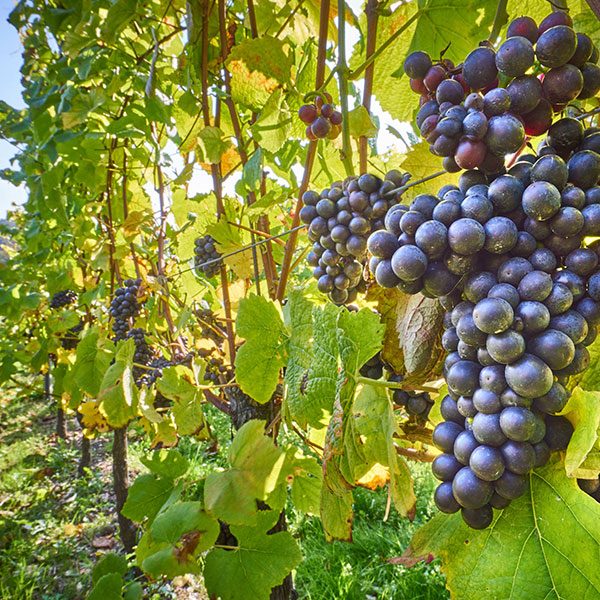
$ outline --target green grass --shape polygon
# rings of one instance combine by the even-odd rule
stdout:
[[[109,435],[92,442],[92,469],[85,478],[77,478],[77,464],[79,457],[79,432],[68,442],[54,438],[54,406],[37,395],[27,398],[0,398],[0,520],[0,599],[5,600],[56,600],[85,598],[90,588],[91,570],[103,551],[94,547],[93,540],[116,533],[116,517],[113,508]],[[427,466],[412,463],[411,467],[416,483],[418,502],[414,522],[401,518],[393,509],[384,523],[387,498],[386,488],[373,492],[359,488],[355,492],[353,543],[326,542],[319,520],[288,509],[289,529],[301,545],[304,560],[295,573],[295,583],[301,600],[439,600],[449,598],[437,560],[428,565],[421,563],[411,568],[389,564],[386,559],[401,555],[417,528],[433,515],[432,493],[435,483]],[[201,479],[213,468],[226,466],[227,453],[231,440],[231,426],[226,416],[207,406],[207,413],[215,434],[220,440],[218,447],[184,437],[177,448],[191,461],[187,481]],[[144,470],[139,459],[149,447],[142,432],[132,431],[129,449],[129,465],[134,472]],[[145,599],[190,598],[166,585],[147,585]],[[202,496],[202,482],[186,487],[185,496],[190,499]],[[69,425],[78,432],[75,421]],[[117,542],[112,550],[120,549]]]
[[[353,543],[336,542],[326,543],[320,522],[316,519],[295,514],[290,515],[291,529],[300,541],[304,557],[303,563],[298,567],[295,580],[300,598],[310,600],[342,599],[347,600],[439,600],[449,598],[445,585],[445,578],[439,569],[439,560],[429,564],[421,563],[409,569],[405,567],[387,563],[386,559],[401,555],[408,545],[413,534],[433,513],[431,495],[435,484],[427,466],[417,465],[412,468],[416,483],[418,499],[416,516],[413,522],[401,517],[392,509],[387,521],[383,521],[388,496],[384,489],[373,492],[361,488],[355,489]]]

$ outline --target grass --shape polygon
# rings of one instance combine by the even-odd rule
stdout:
[[[0,400],[0,556],[0,599],[5,600],[57,600],[85,598],[89,590],[93,565],[107,549],[119,550],[112,491],[109,436],[92,441],[92,470],[83,478],[76,477],[79,455],[78,432],[67,443],[54,436],[54,406],[38,396],[18,398],[5,394]],[[383,521],[387,499],[386,489],[373,492],[359,488],[355,492],[353,543],[326,543],[319,520],[288,509],[288,527],[301,546],[304,560],[295,573],[295,584],[301,600],[441,600],[449,597],[437,561],[408,568],[387,563],[385,559],[403,554],[415,530],[433,514],[432,493],[434,482],[427,466],[411,464],[419,498],[414,522],[402,518],[392,509],[387,521]],[[207,406],[210,421],[221,443],[220,447],[183,438],[177,448],[191,461],[187,480],[200,479],[215,467],[224,466],[231,437],[231,427],[227,417]],[[181,587],[158,583],[147,586],[145,598],[154,600],[206,598],[201,584],[193,578],[182,578]],[[147,442],[132,431],[129,465],[134,473],[143,469],[138,458],[147,450]],[[186,487],[186,497],[195,498],[202,492],[201,484]],[[74,422],[69,425],[77,432]]]

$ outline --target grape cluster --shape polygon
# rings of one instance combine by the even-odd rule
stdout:
[[[54,309],[61,308],[69,305],[77,301],[78,295],[75,291],[71,290],[63,290],[54,294],[50,302],[49,306]]]
[[[600,502],[600,480],[597,476],[595,479],[578,479],[578,484],[581,490],[585,492],[593,498],[598,502]]]
[[[429,394],[430,393],[399,389],[394,389],[392,394],[394,403],[399,407],[403,407],[409,416],[425,419],[434,403]],[[395,373],[391,366],[384,362],[379,352],[365,363],[359,371],[361,376],[377,380],[385,375],[388,382],[401,383],[404,381],[403,375]]]
[[[215,313],[209,308],[203,308],[197,310],[195,314],[201,326],[201,337],[212,340],[219,348],[222,345],[225,335],[218,322]]]
[[[306,133],[306,137],[312,141],[323,138],[334,139],[338,137],[341,132],[342,114],[333,107],[331,94],[324,93],[321,95],[317,95],[314,103],[308,104],[301,106],[298,112],[298,116],[303,123],[307,124]]]
[[[206,367],[204,375],[204,380],[214,384],[225,383],[233,377],[233,371],[225,364],[222,356],[212,350],[203,349],[199,351],[199,355],[206,360]]]
[[[79,342],[79,333],[83,330],[84,324],[82,319],[78,324],[73,327],[68,329],[65,333],[63,337],[60,338],[60,342],[62,347],[67,350],[72,350],[76,348]]]
[[[196,270],[208,277],[212,277],[217,275],[223,265],[221,260],[218,261],[214,260],[221,257],[215,246],[215,240],[208,234],[195,240],[194,263]],[[210,261],[215,261],[208,264],[203,264]]]
[[[148,368],[138,368],[134,367],[134,376],[137,387],[141,387],[144,385],[151,387],[158,379],[162,377],[164,369],[174,365],[175,363],[162,356],[160,356],[151,358],[148,362],[140,364],[145,364]]]
[[[386,217],[386,230],[374,232],[369,239],[370,267],[380,285],[439,299],[445,311],[442,345],[448,353],[443,370],[449,392],[440,405],[444,421],[435,428],[432,441],[443,453],[433,462],[433,472],[442,482],[435,492],[435,502],[443,512],[461,511],[466,524],[479,529],[491,524],[494,508],[503,508],[525,491],[528,471],[547,462],[551,450],[565,449],[573,430],[567,419],[557,416],[569,399],[568,382],[587,368],[591,359],[587,348],[596,338],[600,321],[600,244],[589,239],[600,234],[600,156],[591,149],[572,153],[567,161],[557,154],[523,157],[507,173],[489,180],[481,170],[464,171],[457,186],[444,186],[436,196],[425,194],[417,196],[409,207],[392,207]]]
[[[412,417],[416,417],[422,419],[426,419],[430,411],[434,404],[434,402],[428,392],[418,392],[409,390],[395,389],[392,395],[394,404],[404,408],[408,415]],[[398,384],[402,381],[401,376],[396,376],[396,379],[390,378],[390,381],[395,380]]]
[[[444,168],[449,172],[477,168],[487,173],[503,172],[504,155],[516,152],[525,141],[525,135],[538,136],[549,130],[553,120],[553,115],[574,100],[593,98],[600,90],[600,68],[596,65],[599,55],[598,50],[588,35],[573,31],[571,16],[561,11],[548,15],[538,26],[531,17],[520,17],[509,23],[506,40],[496,50],[487,42],[472,51],[458,67],[446,58],[434,64],[427,52],[412,52],[405,60],[404,71],[410,78],[411,89],[421,95],[421,106],[415,121],[422,136],[429,142],[431,152],[444,158]],[[506,87],[499,87],[499,77],[507,82]]]
[[[134,280],[128,279],[124,281],[124,286],[115,290],[115,294],[111,302],[109,311],[110,315],[114,319],[112,327],[115,335],[115,341],[125,339],[126,335],[130,328],[130,319],[136,317],[140,310],[140,305],[137,300],[138,292],[142,282],[141,279]]]
[[[125,339],[133,339],[135,347],[133,359],[134,366],[133,371],[134,378],[137,382],[148,371],[143,367],[150,365],[154,357],[154,349],[147,343],[146,338],[148,334],[143,328],[134,328],[127,332]]]
[[[358,293],[366,289],[364,280],[362,276],[369,233],[385,226],[384,218],[390,206],[399,201],[402,192],[393,191],[405,184],[409,176],[393,169],[386,175],[384,181],[374,175],[366,174],[335,183],[320,193],[312,191],[305,192],[302,198],[304,205],[300,212],[300,219],[308,226],[308,236],[313,245],[307,257],[308,263],[314,268],[313,275],[318,281],[317,286],[320,291],[327,294],[330,300],[336,304],[341,305],[354,300]]]

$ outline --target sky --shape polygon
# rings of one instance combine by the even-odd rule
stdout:
[[[15,4],[14,0],[0,0],[0,80],[2,84],[2,90],[0,94],[0,99],[17,108],[24,108],[25,105],[21,97],[20,72],[22,47],[15,28],[6,21]],[[27,193],[23,185],[18,188],[0,178],[0,218],[5,217],[6,211],[14,203],[21,204],[26,201]],[[16,153],[14,146],[4,140],[0,140],[0,170],[10,167],[10,160]]]
[[[0,0],[0,66],[0,80],[2,84],[1,99],[17,109],[26,107],[21,97],[20,71],[22,47],[16,29],[6,21],[15,4],[14,0]],[[407,131],[406,125],[392,119],[388,113],[383,113],[374,98],[372,105],[373,113],[381,119],[381,130],[377,141],[379,150],[382,154],[394,146],[399,146],[402,151],[402,144],[387,131],[386,125],[391,125],[398,131]],[[15,204],[23,204],[27,198],[27,191],[24,186],[16,187],[0,178],[0,218],[5,218],[7,210],[13,208]],[[10,143],[0,139],[0,171],[10,167],[10,160],[14,157],[16,150]],[[210,180],[201,169],[196,169],[190,185],[190,192],[194,193],[192,188],[204,189],[210,184]],[[347,28],[348,56],[351,52],[351,47],[358,38],[358,32],[353,28]],[[348,3],[356,15],[360,10],[363,0],[348,0]],[[230,184],[231,189],[225,189],[226,193],[233,193],[234,183],[232,178]],[[300,178],[302,173],[297,173]]]

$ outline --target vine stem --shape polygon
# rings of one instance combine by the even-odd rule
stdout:
[[[507,22],[508,18],[507,10],[506,9],[508,0],[499,0],[497,6],[495,15],[494,20],[488,41],[493,44],[497,39],[499,35],[501,27]]]
[[[381,387],[391,389],[402,389],[406,386],[401,383],[385,381],[381,380],[376,380],[366,377],[360,376],[356,376],[356,382],[377,387]]]
[[[317,141],[310,141],[308,147],[304,167],[304,172],[293,215],[291,227],[292,233],[286,244],[279,281],[275,298],[281,302],[284,298],[298,235],[296,230],[300,229],[300,218],[299,214],[303,205],[302,196],[308,188],[317,148]],[[319,36],[318,44],[317,61],[316,82],[315,86],[318,90],[324,81],[326,50],[329,15],[330,0],[322,0],[320,7]]]
[[[399,192],[402,192],[411,187],[418,185],[427,181],[438,177],[447,173],[445,170],[442,170],[433,174],[420,179],[402,186],[389,191],[383,196],[390,196],[394,195]]]
[[[378,20],[379,15],[377,10],[379,5],[378,0],[368,0],[365,11],[367,16],[367,32],[366,55],[367,60],[374,53],[376,40]],[[373,84],[375,63],[372,61],[366,69],[365,76],[363,99],[362,105],[370,115],[370,108]],[[368,137],[362,135],[359,140],[359,172],[362,174],[367,172]]]
[[[358,79],[366,68],[374,61],[407,29],[423,14],[423,10],[417,10],[417,12],[410,18],[393,34],[369,57],[349,75],[348,80],[351,81]]]
[[[342,144],[341,157],[347,176],[351,177],[354,173],[352,162],[352,149],[350,136],[348,112],[348,79],[349,69],[346,61],[345,38],[345,22],[346,0],[338,0],[338,55],[337,70],[342,118]]]
[[[437,457],[432,454],[412,448],[406,448],[397,446],[395,447],[397,454],[398,454],[407,458],[411,460],[430,463]]]

